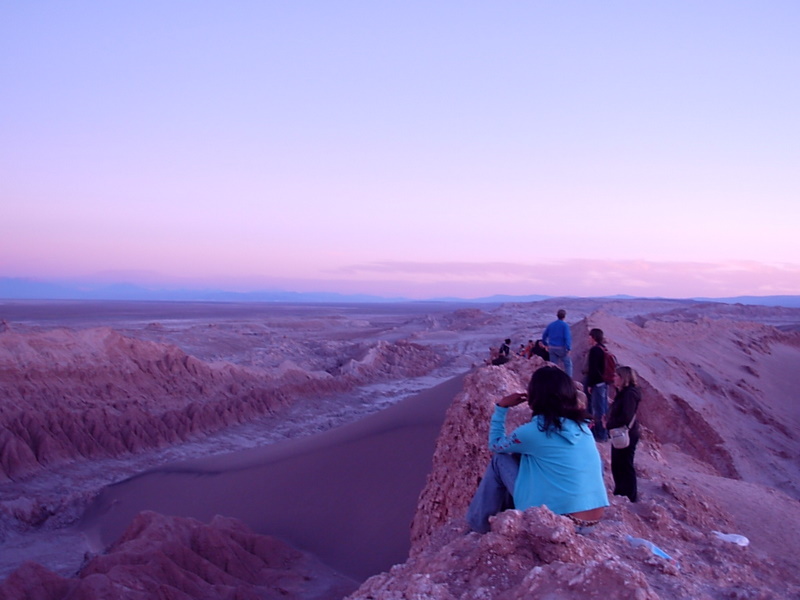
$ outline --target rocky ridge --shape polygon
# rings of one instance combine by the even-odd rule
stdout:
[[[610,338],[609,346],[621,362],[635,367],[641,376],[643,440],[636,454],[643,498],[635,504],[614,496],[603,520],[589,535],[578,535],[570,521],[543,508],[502,513],[493,520],[492,531],[484,536],[468,531],[463,515],[490,456],[485,445],[493,400],[524,388],[538,362],[517,360],[500,367],[483,367],[470,375],[449,410],[435,451],[434,464],[412,525],[412,551],[408,561],[366,581],[349,600],[427,597],[441,599],[546,598],[727,598],[780,599],[800,596],[800,579],[793,565],[800,543],[782,524],[800,519],[800,495],[791,482],[798,479],[797,444],[787,432],[786,422],[798,419],[797,411],[782,413],[782,406],[769,395],[779,390],[758,380],[785,377],[786,358],[800,359],[800,337],[758,324],[738,324],[735,328],[723,320],[703,320],[666,325],[656,320],[638,323],[598,311],[574,326],[576,374],[588,349],[588,329],[599,325]],[[746,548],[719,539],[713,531],[742,533],[753,543]],[[628,537],[650,541],[669,555],[666,559],[628,541]],[[611,490],[608,444],[600,444],[607,484]],[[515,409],[517,423],[530,417],[528,409]],[[692,341],[694,352],[688,357],[679,351]],[[780,392],[788,395],[794,382],[788,381]],[[748,467],[755,454],[759,468]]]

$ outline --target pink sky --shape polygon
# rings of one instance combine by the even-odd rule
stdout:
[[[114,6],[89,1],[79,5],[50,2],[0,7],[0,75],[5,84],[0,117],[0,190],[5,226],[0,243],[0,277],[126,281],[150,285],[198,285],[240,290],[279,286],[298,291],[341,291],[417,297],[494,294],[710,296],[800,294],[800,253],[795,234],[800,222],[800,65],[800,6],[790,1],[757,6],[712,2],[662,5],[543,3],[491,8],[478,2],[407,3],[393,7],[361,2],[282,4],[142,3]]]

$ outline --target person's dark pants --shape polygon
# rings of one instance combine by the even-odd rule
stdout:
[[[514,508],[513,492],[519,468],[520,454],[492,454],[492,458],[469,506],[466,518],[472,530],[481,533],[487,533],[490,529],[488,518],[503,511]]]
[[[629,446],[623,449],[611,448],[611,469],[614,482],[614,489],[613,494],[620,496],[627,496],[631,502],[636,502],[638,497],[636,472],[634,466],[634,458],[635,450],[639,440],[638,436],[631,435],[631,442]]]

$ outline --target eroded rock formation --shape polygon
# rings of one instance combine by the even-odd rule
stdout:
[[[75,578],[63,578],[34,563],[26,563],[0,584],[0,598],[7,600],[59,600],[67,598],[112,598],[120,600],[150,600],[154,598],[185,599],[300,599],[305,600],[339,598],[352,591],[356,583],[336,573],[311,556],[300,552],[273,538],[255,534],[233,519],[216,517],[207,525],[187,518],[169,517],[145,511],[137,517],[117,542],[103,554],[89,559]]]
[[[254,368],[200,360],[173,345],[127,337],[107,327],[79,330],[57,329],[34,333],[3,332],[0,343],[0,480],[19,478],[42,467],[77,458],[94,459],[137,452],[180,442],[280,410],[301,396],[347,391],[362,383],[426,374],[440,363],[441,357],[429,348],[404,341],[365,344],[332,373],[307,371],[289,362],[267,372]]]

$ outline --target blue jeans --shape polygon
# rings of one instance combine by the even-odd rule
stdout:
[[[593,434],[596,440],[605,442],[608,438],[608,433],[604,425],[602,420],[608,411],[608,387],[606,383],[598,383],[592,387],[590,399],[590,409],[593,419]]]
[[[573,366],[571,358],[569,355],[569,351],[563,346],[549,346],[550,358],[553,363],[561,367],[565,372],[571,378],[573,374]]]
[[[514,507],[513,498],[513,492],[519,468],[520,454],[494,453],[492,458],[469,506],[466,517],[468,523],[473,531],[485,533],[491,529],[488,522],[489,517]]]

